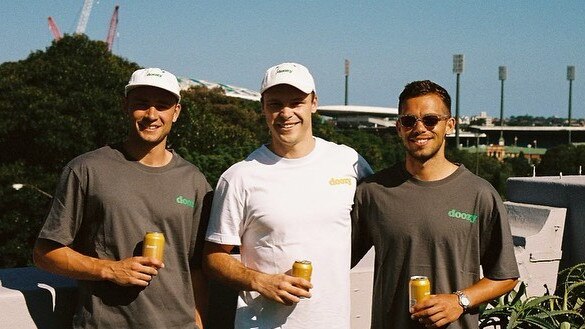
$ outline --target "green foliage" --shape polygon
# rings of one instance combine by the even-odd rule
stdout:
[[[557,289],[554,295],[547,293],[542,296],[536,296],[526,297],[526,284],[522,281],[517,290],[513,290],[496,300],[490,302],[488,307],[484,309],[480,316],[480,328],[504,328],[508,329],[517,328],[541,328],[548,329],[567,328],[581,329],[585,328],[585,319],[583,315],[585,310],[585,262],[574,266],[559,273]]]
[[[252,151],[260,145],[267,142],[269,137],[264,118],[260,110],[260,103],[231,97],[226,97],[221,89],[208,90],[204,87],[195,87],[183,93],[182,110],[179,119],[173,128],[173,132],[169,138],[170,145],[185,158],[198,166],[213,186],[216,182],[221,173],[234,163],[243,159]]]
[[[31,249],[50,204],[49,198],[31,188],[16,191],[11,188],[12,183],[23,183],[30,184],[44,191],[52,192],[62,167],[75,156],[120,139],[125,135],[127,125],[121,107],[124,87],[130,75],[138,66],[108,52],[104,42],[91,41],[84,35],[66,36],[43,51],[35,51],[24,60],[0,64],[0,115],[4,119],[0,121],[0,153],[2,157],[0,168],[0,229],[0,267],[14,267],[31,265]]]
[[[566,175],[573,175],[578,174],[580,165],[585,167],[585,145],[580,145],[578,146],[563,144],[547,150],[537,167],[537,171],[539,175],[557,176],[561,172]]]
[[[0,113],[4,119],[0,124],[0,154],[3,154],[4,162],[22,161],[26,165],[38,165],[50,171],[58,170],[73,157],[92,149],[97,145],[103,145],[120,139],[125,133],[124,117],[120,107],[123,95],[123,87],[132,71],[136,69],[138,65],[126,61],[108,52],[105,43],[90,41],[85,35],[65,36],[46,50],[33,53],[24,61],[0,64]]]
[[[446,157],[451,161],[463,164],[468,169],[486,180],[504,197],[506,189],[505,185],[508,178],[515,175],[513,171],[513,167],[509,164],[505,162],[499,162],[495,157],[489,157],[484,154],[478,153],[470,153],[466,151],[455,148],[446,149]]]
[[[344,144],[352,147],[366,159],[374,171],[378,171],[391,166],[395,163],[404,160],[405,153],[400,139],[390,130],[371,131],[352,129],[336,130],[333,126],[326,122],[322,123],[318,115],[313,122],[314,131],[314,135],[340,144]]]
[[[524,177],[532,175],[532,165],[524,157],[524,153],[521,151],[518,157],[511,158],[507,158],[503,161],[510,166],[512,174],[516,177]]]

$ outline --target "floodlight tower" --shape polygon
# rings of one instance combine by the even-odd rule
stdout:
[[[456,131],[456,147],[460,149],[459,132],[459,109],[460,79],[460,75],[463,71],[464,61],[464,54],[454,54],[453,57],[453,71],[456,75],[456,96],[455,109]]]
[[[571,122],[572,100],[572,83],[575,78],[575,66],[567,66],[567,80],[569,80],[569,90],[568,111],[568,143],[570,144],[572,143],[571,134]]]
[[[505,145],[504,139],[503,137],[504,115],[504,82],[507,78],[507,67],[505,66],[499,66],[499,79],[501,82],[501,87],[500,108],[500,124],[501,130],[499,143],[501,144],[499,145]]]
[[[348,105],[348,85],[349,73],[350,61],[347,59],[345,59],[345,66],[344,64],[345,72],[345,93],[344,104],[347,105]]]

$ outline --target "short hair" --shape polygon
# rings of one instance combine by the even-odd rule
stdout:
[[[445,89],[439,85],[429,80],[423,80],[421,81],[414,81],[407,84],[402,92],[399,97],[399,103],[398,107],[399,113],[402,113],[403,107],[406,100],[413,98],[430,94],[434,94],[438,96],[442,101],[448,111],[449,115],[451,115],[451,97]]]

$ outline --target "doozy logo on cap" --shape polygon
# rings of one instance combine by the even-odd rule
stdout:
[[[315,85],[314,80],[308,69],[303,65],[295,63],[283,63],[272,67],[267,70],[261,85],[260,93],[261,93],[274,86],[282,84],[290,85],[298,89],[307,94],[315,91]]]
[[[125,88],[126,95],[131,90],[137,87],[144,86],[152,86],[166,90],[174,94],[180,101],[180,88],[176,76],[169,72],[158,68],[148,68],[137,70],[133,73],[128,84]]]

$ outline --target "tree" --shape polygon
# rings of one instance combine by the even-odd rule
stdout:
[[[260,145],[267,142],[269,137],[264,118],[260,109],[260,103],[237,98],[227,97],[221,89],[214,89],[210,90],[204,87],[195,87],[183,93],[182,112],[169,138],[170,144],[185,158],[198,166],[214,186],[221,173],[234,163],[243,159],[252,151]]]
[[[585,165],[585,145],[581,145],[577,146],[564,144],[550,149],[545,153],[537,167],[537,173],[540,175],[559,175],[559,173],[574,175],[578,173],[580,168]]]
[[[3,118],[0,122],[0,153],[2,157],[0,168],[0,232],[0,267],[26,266],[31,264],[31,249],[50,204],[50,200],[33,189],[24,188],[17,192],[10,187],[14,183],[24,183],[33,185],[45,191],[53,191],[61,168],[75,156],[104,145],[121,139],[127,129],[121,107],[124,87],[128,78],[138,65],[111,54],[103,42],[90,40],[84,35],[66,36],[43,51],[35,51],[24,60],[0,64],[0,114]]]

